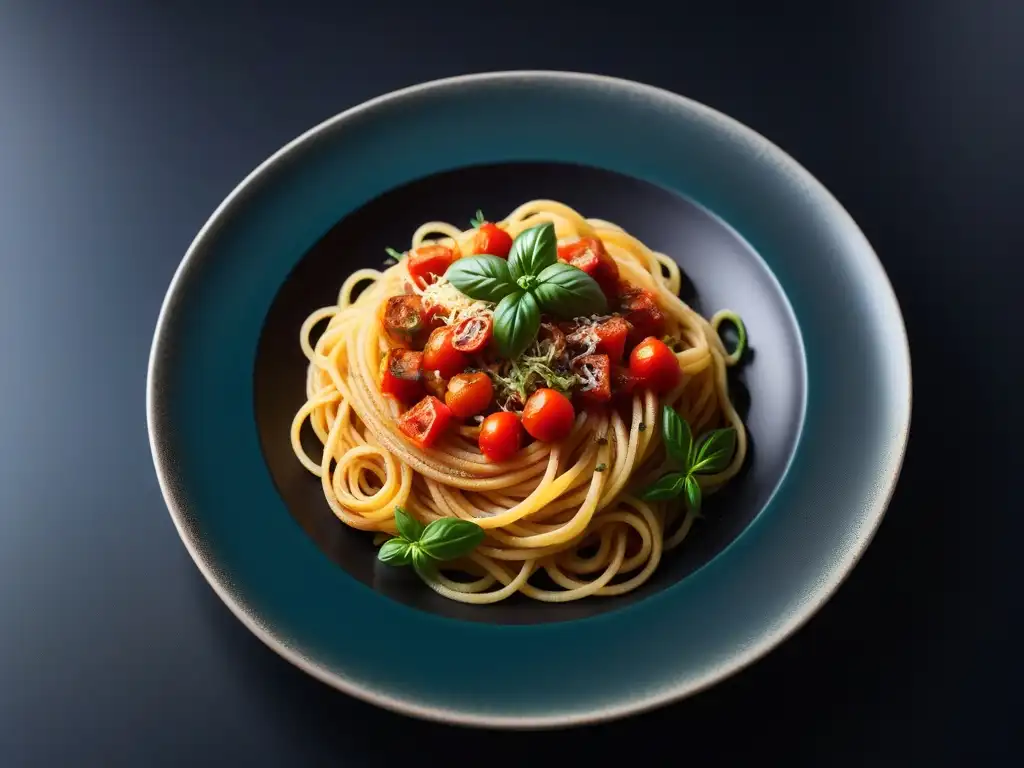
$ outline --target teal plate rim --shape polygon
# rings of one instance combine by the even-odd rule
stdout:
[[[907,443],[911,410],[910,351],[897,299],[877,257],[849,214],[812,175],[761,135],[707,106],[647,84],[579,72],[514,71],[467,75],[419,84],[372,99],[325,121],[284,146],[245,178],[218,207],[193,241],[171,282],[157,321],[147,376],[147,421],[156,474],[176,529],[198,568],[230,610],[264,643],[307,673],[351,695],[404,714],[465,725],[524,729],[576,725],[637,713],[695,693],[754,662],[803,625],[837,589],[870,543],[896,486]],[[808,380],[803,430],[786,475],[765,509],[727,549],[685,580],[626,608],[567,623],[514,626],[459,621],[423,613],[380,596],[330,563],[287,513],[263,462],[253,421],[251,375],[260,326],[276,291],[298,259],[341,217],[389,188],[442,169],[503,160],[565,160],[620,171],[687,195],[723,219],[746,239],[782,284],[803,335]],[[547,119],[503,121],[486,116],[513,97]],[[403,663],[408,636],[426,638],[431,653]],[[478,672],[445,678],[452,665]],[[484,134],[469,140],[462,131],[471,123]]]

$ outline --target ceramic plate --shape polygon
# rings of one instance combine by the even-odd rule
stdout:
[[[850,216],[806,170],[755,132],[692,100],[641,84],[590,75],[544,72],[511,72],[452,78],[388,94],[329,119],[277,152],[231,193],[199,233],[173,279],[157,325],[148,378],[149,427],[155,466],[173,519],[194,561],[229,608],[266,644],[307,672],[352,695],[415,716],[495,727],[542,727],[595,721],[632,713],[693,693],[754,661],[790,634],[827,600],[869,543],[895,485],[908,434],[911,392],[909,352],[898,305],[880,263]],[[729,385],[750,433],[751,450],[741,475],[707,502],[706,515],[680,550],[667,554],[652,581],[628,595],[551,605],[515,599],[491,606],[470,606],[442,599],[418,582],[377,563],[370,537],[342,526],[326,506],[318,480],[300,466],[289,448],[288,425],[304,399],[305,360],[298,345],[299,325],[313,309],[333,302],[343,278],[360,267],[380,267],[386,246],[402,246],[424,220],[467,221],[479,207],[499,217],[531,198],[557,198],[589,216],[617,222],[653,248],[676,257],[686,276],[684,298],[706,316],[725,306],[740,312],[748,326],[751,354]]]

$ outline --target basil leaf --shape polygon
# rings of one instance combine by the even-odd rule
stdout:
[[[678,497],[683,492],[687,476],[685,473],[671,473],[664,476],[644,491],[640,498],[647,501],[659,501],[673,499]]]
[[[700,513],[702,498],[701,489],[694,476],[691,474],[686,476],[685,489],[688,507],[696,514]]]
[[[485,533],[475,522],[449,517],[431,521],[416,546],[435,560],[451,560],[467,555],[483,541]]]
[[[484,301],[497,302],[507,295],[519,289],[510,276],[508,263],[504,259],[491,255],[477,255],[458,259],[446,271],[444,277],[461,292],[471,298]]]
[[[536,301],[530,293],[520,291],[504,297],[495,309],[493,333],[501,355],[510,360],[517,359],[536,337],[540,324],[540,311]]]
[[[410,542],[414,542],[418,541],[424,531],[424,526],[417,520],[410,515],[400,506],[396,506],[394,512],[396,526],[401,537]]]
[[[603,313],[607,311],[607,300],[598,283],[583,271],[571,265],[559,262],[546,267],[537,277],[533,293],[544,312],[566,319]]]
[[[377,559],[386,564],[396,566],[401,566],[408,565],[412,560],[412,548],[409,542],[402,538],[391,538],[385,542],[378,551]]]
[[[412,564],[417,574],[426,580],[432,580],[436,575],[437,570],[435,561],[417,545],[413,545],[410,547],[412,558]]]
[[[662,437],[670,457],[681,464],[684,470],[689,470],[690,454],[692,443],[692,435],[691,430],[686,420],[682,419],[674,409],[666,405],[662,409]]]
[[[557,244],[553,222],[546,222],[519,233],[513,242],[508,258],[508,267],[514,282],[525,276],[538,276],[543,269],[557,262]]]
[[[734,428],[730,427],[712,431],[706,434],[698,447],[693,465],[690,471],[695,473],[710,474],[719,472],[726,468],[732,459],[736,446],[737,435]]]

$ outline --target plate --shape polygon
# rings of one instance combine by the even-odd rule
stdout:
[[[437,720],[493,727],[549,727],[597,721],[641,711],[693,693],[748,665],[790,635],[828,599],[868,545],[896,483],[908,433],[911,395],[909,350],[897,302],[878,259],[850,216],[806,170],[754,131],[694,101],[639,83],[574,73],[508,71],[431,82],[382,96],[326,121],[276,152],[229,195],[198,234],[174,277],[158,320],[147,383],[149,432],[156,470],[175,525],[198,567],[230,609],[267,645],[318,679],[382,707]],[[686,275],[684,298],[707,316],[726,306],[739,312],[747,323],[752,354],[729,385],[750,433],[751,450],[741,475],[706,504],[706,516],[679,552],[668,553],[651,581],[629,595],[553,605],[515,599],[489,606],[470,606],[441,599],[414,578],[376,563],[369,537],[343,526],[327,508],[318,481],[299,466],[287,442],[291,418],[304,400],[305,359],[298,346],[299,325],[313,309],[333,302],[342,279],[357,268],[381,266],[386,245],[403,247],[424,220],[467,221],[478,207],[499,217],[530,198],[557,198],[588,216],[614,221],[657,250],[673,255]]]

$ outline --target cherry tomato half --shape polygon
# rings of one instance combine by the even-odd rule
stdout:
[[[484,349],[489,342],[493,334],[493,318],[488,315],[481,315],[467,318],[454,325],[452,345],[454,349],[466,353],[475,353]]]
[[[520,449],[522,438],[522,427],[519,420],[514,413],[502,411],[488,415],[482,423],[478,438],[478,444],[482,453],[490,462],[499,462],[507,460],[516,454]]]
[[[513,243],[512,237],[494,223],[484,222],[479,228],[473,239],[472,253],[477,254],[487,254],[496,256],[500,258],[507,258]]]
[[[450,380],[445,397],[445,403],[456,417],[463,419],[480,414],[488,408],[493,398],[493,385],[489,377],[480,371],[475,373],[464,373],[456,375]]]
[[[533,438],[545,442],[557,442],[570,435],[575,419],[575,410],[567,397],[556,390],[548,388],[542,388],[534,392],[528,399],[525,405],[522,417],[522,425]]]
[[[423,365],[426,370],[437,371],[441,378],[449,379],[464,370],[468,363],[468,358],[464,353],[459,351],[453,346],[454,336],[454,328],[446,326],[435,330],[431,333],[424,349]]]
[[[676,356],[666,344],[654,337],[647,337],[631,351],[629,367],[639,386],[648,388],[656,394],[663,394],[674,388],[680,381],[682,373]]]
[[[423,393],[422,360],[422,353],[399,348],[390,350],[382,362],[381,390],[383,394],[390,396],[405,404],[415,402]]]
[[[422,246],[409,252],[406,262],[409,275],[420,288],[424,288],[435,281],[436,277],[444,274],[455,258],[453,250],[445,245],[434,245]]]
[[[601,288],[610,306],[614,306],[619,293],[619,270],[615,261],[607,252],[601,240],[597,238],[586,237],[557,247],[558,259],[582,270],[594,279]]]
[[[437,398],[429,395],[422,399],[414,406],[399,417],[398,424],[400,431],[421,448],[430,448],[447,429],[453,418],[450,409]]]

